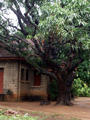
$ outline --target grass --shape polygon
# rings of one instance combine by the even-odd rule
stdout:
[[[70,120],[79,120],[81,119],[73,118]]]
[[[20,115],[16,116],[11,116],[1,115],[0,118],[0,120],[38,120],[38,118],[37,117],[25,116],[18,116]]]
[[[67,119],[66,118],[64,115],[53,114],[51,115],[45,115],[44,113],[36,112],[32,112],[28,114],[29,113],[22,113],[18,112],[18,114],[7,114],[7,110],[3,109],[5,110],[0,110],[0,120],[80,120],[75,118]]]
[[[0,115],[0,120],[50,120],[48,119],[53,120],[57,120],[56,118],[45,116],[45,117],[40,119],[39,117],[25,116],[16,115],[18,116],[12,116]],[[71,119],[69,120],[78,120],[80,119],[73,118]],[[66,120],[67,119],[58,119],[58,120]]]

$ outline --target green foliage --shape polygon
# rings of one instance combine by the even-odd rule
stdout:
[[[87,85],[87,84],[83,82],[80,78],[78,78],[74,80],[72,91],[75,96],[80,96],[87,97],[85,96],[90,97],[90,89]]]
[[[66,0],[62,3],[65,4],[65,7],[60,6],[60,1],[58,0],[56,2],[54,1],[52,5],[50,2],[46,2],[41,8],[42,14],[42,16],[39,26],[41,30],[41,31],[45,37],[46,38],[47,38],[46,36],[50,35],[50,32],[54,32],[52,33],[56,35],[54,36],[56,36],[60,39],[61,35],[63,40],[66,40],[66,38],[72,40],[73,40],[74,37],[79,39],[79,41],[80,41],[86,37],[86,34],[88,37],[88,34],[89,30],[87,33],[86,29],[88,29],[89,21],[90,9],[89,7],[90,3],[88,1],[84,0],[83,1],[79,0],[70,0],[68,1]],[[84,7],[84,11],[83,9]],[[81,26],[83,27],[80,27]]]
[[[86,48],[90,47],[89,46],[90,34],[89,26],[90,20],[89,14],[90,16],[90,2],[89,2],[86,0],[63,0],[29,0],[28,5],[30,6],[30,10],[28,13],[28,17],[25,17],[25,12],[28,11],[28,6],[26,5],[24,0],[19,0],[16,2],[13,0],[5,0],[5,2],[3,2],[5,5],[5,12],[4,10],[3,13],[8,13],[7,8],[12,12],[11,7],[15,6],[14,7],[14,9],[18,10],[18,4],[20,9],[22,14],[23,14],[24,18],[25,19],[22,19],[23,17],[17,16],[17,18],[20,17],[21,21],[23,25],[23,28],[27,34],[26,36],[22,35],[22,31],[20,27],[16,26],[18,28],[16,33],[16,35],[20,36],[20,38],[27,38],[31,39],[33,38],[33,34],[36,33],[35,36],[38,40],[42,40],[40,41],[41,43],[43,39],[48,46],[49,40],[49,36],[53,38],[53,42],[52,44],[54,49],[59,49],[57,53],[56,52],[56,57],[52,57],[48,55],[49,57],[54,58],[56,58],[52,60],[60,64],[63,60],[68,61],[68,56],[67,54],[71,47],[74,49],[78,50],[80,41],[82,44],[83,42],[83,47]],[[11,27],[9,25],[13,25],[15,24],[11,24],[10,19],[9,17],[9,24],[7,19],[5,20],[3,19],[1,21],[6,24],[6,27],[8,30],[8,34],[11,33],[12,29],[8,29]],[[26,51],[21,51],[21,55],[22,54],[22,56],[27,57],[25,56],[31,53],[30,52],[24,53]],[[0,29],[1,30],[3,34],[3,36],[8,36],[4,34],[6,33],[4,28],[3,31],[2,29],[2,25]],[[2,40],[2,36],[0,36],[0,41],[5,41],[5,37]],[[12,39],[8,39],[7,41],[9,40],[13,41],[14,35],[15,35],[14,33]],[[26,24],[28,20],[29,18],[30,20],[31,21],[27,24]],[[0,17],[3,18],[2,13],[0,15]],[[66,44],[62,45],[63,42],[66,42]],[[68,39],[70,42],[67,43]],[[37,31],[36,29],[35,25],[36,27],[37,25]],[[23,48],[23,45],[20,46]],[[31,54],[34,53],[36,52],[32,52]],[[19,28],[20,30],[19,32],[18,30]],[[13,20],[12,23],[14,23]],[[20,52],[20,51],[18,48],[19,52]],[[18,47],[17,45],[16,48]]]
[[[77,73],[77,76],[83,81],[90,87],[90,63],[87,59],[80,65],[79,65]]]
[[[50,85],[50,91],[49,89],[50,95],[50,99],[52,100],[56,100],[58,94],[57,83],[55,80],[53,80]]]
[[[42,40],[45,40],[46,44],[48,45],[51,37],[52,42],[51,43],[53,47],[59,49],[56,55],[57,56],[56,58],[58,59],[53,59],[53,61],[55,61],[60,64],[61,61],[68,61],[68,56],[67,54],[71,47],[76,50],[77,53],[79,48],[82,46],[83,49],[89,49],[90,33],[89,29],[90,21],[90,16],[89,18],[90,12],[90,6],[89,8],[90,3],[90,2],[89,2],[85,0],[81,1],[82,0],[64,0],[61,4],[59,0],[55,1],[52,1],[52,4],[49,2],[44,3],[42,7],[41,8],[41,16],[39,26],[39,33],[37,34],[41,35],[39,36],[39,40],[41,36],[41,41]],[[78,59],[78,57],[77,57],[76,57],[73,62],[74,64]],[[83,54],[83,50],[82,52],[82,56],[85,57],[86,57],[86,54]],[[63,44],[60,44],[65,42],[67,44],[61,45]],[[62,3],[65,6],[63,7],[62,8]],[[80,43],[81,45],[80,47]],[[78,56],[78,54],[76,55]],[[68,42],[69,41],[71,42]]]

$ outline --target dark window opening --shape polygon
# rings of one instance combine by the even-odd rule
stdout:
[[[26,73],[26,81],[30,80],[29,79],[29,70],[27,68]]]
[[[21,72],[21,80],[24,80],[24,69],[22,67]]]

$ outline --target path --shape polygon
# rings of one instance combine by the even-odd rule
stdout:
[[[90,120],[90,98],[86,98],[82,97],[83,98],[79,98],[75,99],[74,104],[73,106],[64,106],[62,105],[56,106],[54,102],[52,102],[52,104],[44,106],[40,106],[40,103],[38,102],[0,102],[0,108],[9,108],[17,110],[20,110],[28,112],[33,111],[39,112],[43,112],[49,114],[57,114],[64,115],[68,117],[72,117],[81,119],[82,120]]]

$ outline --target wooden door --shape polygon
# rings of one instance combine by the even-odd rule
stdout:
[[[4,71],[1,67],[0,70],[0,94],[4,93],[3,92],[3,75]]]
[[[34,86],[40,86],[41,82],[41,75],[36,73],[35,71],[34,76]]]

